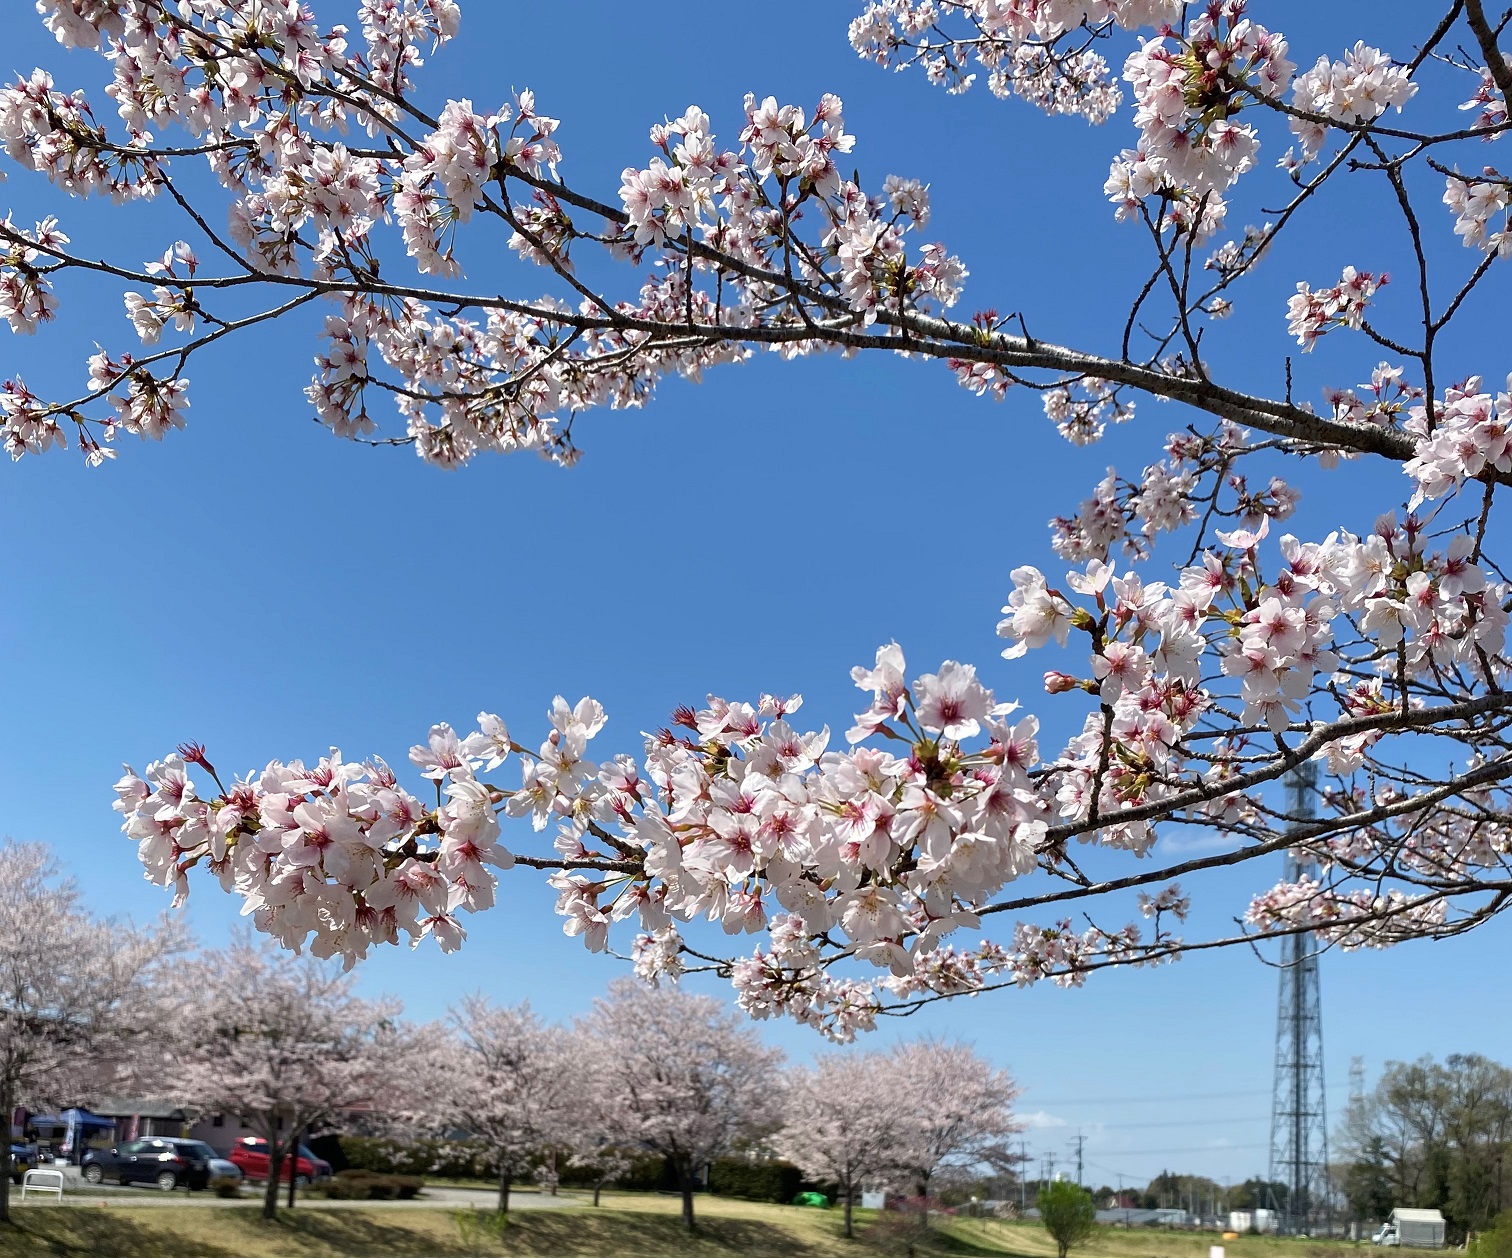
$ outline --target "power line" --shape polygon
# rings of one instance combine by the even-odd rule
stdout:
[[[1172,1094],[1163,1096],[1144,1095],[1136,1097],[1088,1098],[1081,1096],[1045,1099],[1032,1098],[1035,1105],[1075,1104],[1098,1105],[1160,1103],[1189,1100],[1209,1100],[1272,1095],[1269,1089],[1225,1092]]]
[[[1239,1145],[1225,1145],[1217,1146],[1211,1145],[1151,1150],[1127,1150],[1121,1149],[1111,1150],[1121,1156],[1160,1156],[1173,1154],[1202,1152],[1215,1154],[1269,1147],[1264,1142]]]
[[[1119,1180],[1127,1179],[1137,1182],[1141,1177],[1093,1162],[1088,1162],[1086,1165],[1091,1168],[1103,1171],[1106,1174],[1112,1175]]]
[[[1097,1123],[1091,1125],[1103,1130],[1201,1126],[1221,1126],[1242,1123],[1269,1121],[1270,1114],[1262,1114],[1231,1118],[1199,1120],[1165,1120],[1153,1122]]]

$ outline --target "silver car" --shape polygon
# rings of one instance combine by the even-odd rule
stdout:
[[[228,1159],[217,1156],[210,1160],[208,1166],[209,1181],[213,1184],[216,1180],[230,1180],[240,1182],[243,1177],[243,1172],[237,1164]]]

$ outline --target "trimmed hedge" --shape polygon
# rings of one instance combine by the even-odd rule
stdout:
[[[666,1163],[666,1159],[659,1157],[638,1158],[626,1174],[613,1182],[613,1187],[631,1191],[668,1191],[676,1189],[676,1182]],[[564,1157],[558,1164],[559,1183],[564,1186],[592,1188],[597,1179],[593,1169],[571,1165]]]
[[[408,1143],[374,1137],[330,1134],[309,1141],[312,1151],[330,1163],[337,1174],[351,1169],[385,1175],[417,1176],[497,1182],[497,1168],[482,1149],[467,1142],[420,1141]],[[664,1158],[655,1155],[637,1160],[627,1174],[614,1182],[616,1187],[641,1191],[675,1191],[678,1185]],[[595,1179],[592,1169],[572,1166],[564,1155],[557,1160],[560,1185],[591,1188]]]
[[[424,1180],[417,1176],[380,1174],[367,1171],[347,1169],[319,1188],[327,1198],[342,1200],[411,1200],[424,1188]]]
[[[310,1143],[313,1152],[330,1162],[336,1172],[352,1169],[390,1175],[429,1176],[440,1178],[489,1179],[494,1177],[495,1171],[479,1148],[458,1142],[421,1141],[406,1143],[372,1137],[343,1135],[322,1137]]]
[[[781,1204],[790,1203],[800,1190],[803,1180],[802,1172],[791,1164],[779,1161],[751,1163],[741,1159],[726,1158],[712,1161],[709,1173],[709,1189],[713,1194]]]

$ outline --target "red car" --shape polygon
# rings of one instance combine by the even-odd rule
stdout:
[[[270,1158],[268,1142],[261,1137],[250,1136],[237,1139],[226,1157],[237,1165],[248,1180],[266,1180],[269,1175]],[[282,1164],[280,1178],[286,1182],[293,1176],[301,1186],[331,1178],[332,1168],[329,1163],[315,1156],[306,1145],[300,1144],[297,1148],[297,1157],[292,1159],[286,1156]]]

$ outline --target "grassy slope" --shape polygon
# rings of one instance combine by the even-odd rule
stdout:
[[[845,1258],[903,1258],[913,1238],[915,1254],[1021,1258],[1054,1258],[1054,1247],[1040,1227],[983,1220],[945,1220],[924,1243],[876,1221],[871,1212],[858,1212],[859,1241],[842,1238],[840,1212],[762,1205],[726,1199],[699,1197],[699,1235],[690,1238],[679,1223],[677,1199],[652,1195],[606,1194],[604,1208],[519,1212],[503,1244],[477,1252],[535,1258]],[[71,1208],[42,1207],[16,1210],[19,1227],[0,1232],[0,1258],[37,1255],[93,1255],[103,1258],[462,1258],[473,1252],[462,1247],[451,1211],[440,1209],[281,1212],[277,1222],[264,1226],[255,1210],[153,1207]],[[1205,1258],[1212,1238],[1174,1233],[1103,1232],[1073,1258]],[[1228,1243],[1226,1258],[1343,1258],[1346,1247],[1246,1238]]]

